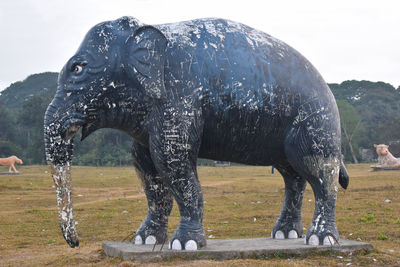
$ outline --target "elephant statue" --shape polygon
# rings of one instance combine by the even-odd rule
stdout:
[[[68,61],[59,74],[57,91],[45,114],[44,131],[46,159],[50,166],[57,193],[59,220],[63,236],[72,248],[79,245],[72,204],[71,163],[73,152],[73,137],[81,128],[81,141],[99,128],[114,128],[126,132],[133,140],[133,162],[144,188],[148,204],[147,216],[138,229],[134,238],[134,244],[159,244],[167,241],[168,218],[175,198],[179,208],[180,222],[169,242],[169,248],[176,250],[195,250],[207,246],[203,225],[203,195],[196,168],[197,157],[252,165],[273,166],[282,174],[285,184],[285,195],[281,214],[272,230],[272,239],[302,238],[303,232],[301,211],[306,182],[311,185],[315,198],[315,212],[311,225],[306,234],[305,243],[313,245],[330,245],[338,242],[339,236],[335,220],[335,210],[338,186],[347,187],[349,178],[341,159],[341,133],[338,109],[333,95],[318,71],[298,52],[283,42],[267,34],[242,24],[222,19],[200,19],[183,22],[151,26],[143,24],[131,17],[123,17],[116,20],[100,23],[89,31],[74,56]]]

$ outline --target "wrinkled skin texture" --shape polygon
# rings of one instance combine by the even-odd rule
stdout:
[[[378,164],[372,166],[370,167],[377,168],[399,168],[400,166],[400,158],[396,158],[391,154],[389,150],[389,146],[384,144],[380,144],[378,145],[374,144],[375,149],[376,147],[376,152],[378,156]]]
[[[60,223],[65,238],[72,247],[79,244],[73,219],[69,169],[73,147],[73,136],[81,127],[83,139],[95,130],[106,127],[119,129],[129,134],[134,140],[132,153],[134,164],[142,182],[148,202],[148,214],[136,233],[135,244],[164,243],[167,239],[168,218],[175,198],[182,218],[170,240],[171,249],[197,249],[206,245],[205,233],[203,229],[203,196],[196,169],[197,157],[255,165],[273,165],[282,173],[285,183],[285,196],[281,214],[272,231],[272,238],[297,238],[303,235],[301,208],[306,183],[311,184],[316,199],[314,219],[306,235],[306,244],[333,244],[339,239],[335,221],[335,210],[338,181],[346,189],[348,182],[348,175],[340,157],[340,126],[338,110],[333,96],[327,85],[315,68],[299,53],[284,43],[264,33],[241,24],[220,19],[205,19],[152,26],[145,26],[132,18],[124,18],[99,24],[89,31],[77,52],[67,63],[59,75],[58,90],[45,115],[46,156],[53,169],[53,175],[57,188]]]

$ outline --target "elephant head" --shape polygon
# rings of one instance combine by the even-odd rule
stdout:
[[[64,238],[71,247],[79,246],[79,242],[73,214],[71,174],[71,163],[73,151],[73,136],[82,128],[82,140],[95,130],[102,128],[114,128],[122,130],[138,140],[145,142],[146,138],[145,120],[154,102],[166,97],[164,82],[164,64],[167,41],[163,34],[153,26],[142,26],[136,19],[124,17],[117,20],[101,23],[92,28],[87,34],[77,52],[65,65],[59,75],[57,93],[47,109],[44,120],[44,132],[46,159],[50,166],[53,179],[56,186],[59,218],[60,225]]]

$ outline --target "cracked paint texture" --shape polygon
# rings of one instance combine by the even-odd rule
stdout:
[[[164,243],[167,239],[168,218],[175,198],[181,215],[181,221],[171,238],[170,246],[174,249],[197,249],[206,245],[203,223],[203,196],[197,174],[196,163],[198,157],[254,165],[274,165],[283,175],[285,183],[285,196],[281,214],[272,231],[273,238],[294,238],[302,236],[301,207],[306,183],[311,184],[316,198],[314,218],[306,237],[324,245],[326,238],[339,241],[335,220],[337,184],[347,187],[349,177],[341,160],[339,114],[333,95],[317,70],[298,52],[283,42],[267,34],[237,22],[213,18],[150,26],[130,17],[123,17],[117,20],[100,23],[89,31],[75,55],[68,61],[60,73],[57,92],[45,115],[46,158],[53,170],[53,177],[56,185],[61,229],[71,247],[79,244],[73,220],[70,165],[73,148],[73,136],[82,128],[82,140],[99,128],[115,128],[128,133],[133,139],[133,161],[144,188],[148,202],[148,214],[136,233],[135,243],[139,244],[151,242]]]

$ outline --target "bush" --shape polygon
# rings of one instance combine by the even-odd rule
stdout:
[[[21,155],[22,153],[22,149],[18,146],[11,142],[7,141],[0,141],[0,157],[8,157],[12,155]]]

